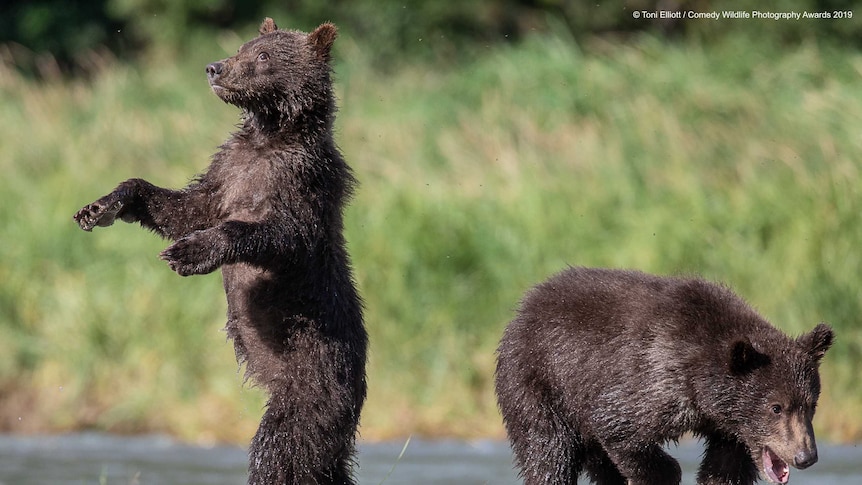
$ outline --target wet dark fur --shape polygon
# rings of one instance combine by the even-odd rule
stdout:
[[[517,464],[526,484],[573,484],[583,471],[595,484],[679,484],[681,473],[679,465],[660,446],[690,431],[706,440],[706,452],[697,477],[700,484],[752,484],[763,469],[762,454],[765,446],[797,469],[809,466],[818,459],[811,423],[820,389],[818,363],[834,339],[831,329],[823,323],[794,341],[772,326],[727,288],[695,278],[665,278],[632,271],[569,268],[528,292],[499,346],[496,380],[497,396]]]
[[[360,299],[353,284],[350,262],[342,232],[342,211],[356,181],[332,139],[335,106],[330,77],[330,50],[337,33],[334,25],[324,24],[310,34],[278,30],[270,18],[261,25],[261,35],[242,46],[236,56],[207,66],[207,75],[215,93],[224,100],[243,109],[244,123],[219,149],[207,171],[181,191],[160,188],[140,179],[131,179],[77,213],[75,219],[84,230],[112,224],[115,218],[138,223],[175,242],[160,255],[180,275],[207,274],[221,267],[228,304],[227,333],[234,343],[238,360],[247,364],[247,375],[271,393],[262,422],[250,446],[249,484],[352,483],[350,468],[353,460],[355,434],[366,393],[365,369],[367,340]]]

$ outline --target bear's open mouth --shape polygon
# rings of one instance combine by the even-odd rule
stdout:
[[[770,448],[765,446],[762,452],[763,469],[770,482],[782,484],[787,483],[789,479],[789,468],[788,464],[775,454]]]

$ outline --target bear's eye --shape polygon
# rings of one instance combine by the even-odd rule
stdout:
[[[778,404],[773,404],[771,408],[772,413],[776,415],[780,415],[782,412],[782,406]]]
[[[262,52],[258,55],[257,59],[262,62],[267,61],[269,58],[269,54],[266,52]]]

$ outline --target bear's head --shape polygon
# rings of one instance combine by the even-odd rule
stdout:
[[[812,466],[818,458],[812,422],[820,391],[819,363],[835,338],[830,326],[821,323],[810,332],[792,340],[782,336],[772,336],[756,343],[748,340],[737,340],[731,346],[729,360],[729,375],[743,391],[731,393],[736,404],[732,405],[736,430],[730,430],[746,444],[760,474],[772,483],[788,483],[791,466],[802,469]]]
[[[241,46],[235,56],[208,65],[206,70],[209,83],[214,92],[224,101],[239,107],[255,121],[263,125],[282,124],[314,112],[326,119],[334,109],[330,76],[330,52],[337,35],[337,28],[332,23],[324,23],[309,34],[297,31],[279,30],[272,19],[266,18],[260,27],[259,36]]]

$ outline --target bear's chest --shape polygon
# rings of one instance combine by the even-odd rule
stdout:
[[[221,218],[251,221],[259,218],[270,211],[281,198],[279,194],[280,188],[280,180],[284,175],[278,173],[278,164],[271,155],[247,150],[229,149],[219,153],[211,175],[217,183],[213,201]]]

